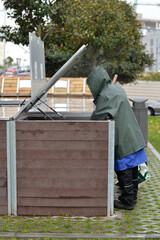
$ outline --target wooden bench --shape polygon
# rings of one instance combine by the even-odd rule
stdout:
[[[86,83],[86,78],[61,78],[56,82],[54,86],[53,86],[49,89],[48,94],[50,96],[91,96],[91,93]],[[1,77],[0,80],[0,85],[1,93],[0,91],[1,96],[5,96],[9,97],[12,96],[21,97],[26,96],[30,96],[31,92],[31,82],[30,78],[26,77]],[[46,81],[50,80],[46,77]]]

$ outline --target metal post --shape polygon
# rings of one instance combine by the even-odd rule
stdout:
[[[70,92],[70,79],[68,79],[67,82],[67,94],[71,93]]]
[[[4,76],[2,79],[1,92],[2,93],[3,93],[4,87]]]
[[[133,102],[133,106],[132,108],[136,118],[139,125],[145,141],[145,142],[147,146],[148,140],[148,110],[146,106],[145,107],[145,102],[149,99],[145,98],[130,98],[129,100]]]
[[[107,211],[107,215],[108,217],[113,215],[114,213],[114,154],[115,148],[114,144],[115,140],[115,122],[113,121],[109,121],[108,145],[108,196]]]
[[[86,85],[86,79],[83,79],[83,95],[85,95]]]
[[[15,121],[7,121],[7,175],[8,193],[8,215],[14,214],[12,215],[17,215],[17,188],[16,169],[16,134]]]
[[[18,77],[17,82],[17,89],[16,93],[18,94],[19,93],[20,83],[20,79]]]

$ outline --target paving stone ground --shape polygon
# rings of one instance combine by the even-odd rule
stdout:
[[[149,147],[146,150],[148,160],[149,172],[150,176],[148,180],[139,185],[138,202],[133,211],[121,210],[115,209],[115,213],[113,217],[110,218],[106,217],[97,217],[93,218],[79,217],[60,217],[62,216],[56,217],[51,216],[45,217],[22,217],[0,216],[0,239],[7,238],[16,238],[20,239],[29,238],[31,239],[36,238],[65,239],[118,239],[122,238],[127,239],[160,239],[160,161],[153,153]],[[119,188],[115,185],[115,200],[119,193]]]

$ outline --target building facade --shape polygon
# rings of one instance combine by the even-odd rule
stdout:
[[[137,19],[141,22],[142,26],[142,31],[143,35],[142,42],[145,46],[146,44],[146,52],[152,55],[152,53],[155,60],[155,61],[154,65],[150,68],[146,68],[145,71],[148,72],[160,72],[160,20],[148,19],[143,19],[141,15],[140,16],[139,14]]]
[[[154,65],[150,68],[146,68],[145,71],[148,72],[160,72],[160,30],[158,31],[155,30],[155,31],[148,32],[143,38],[143,42],[146,46],[146,50],[149,54],[153,54],[155,61]]]

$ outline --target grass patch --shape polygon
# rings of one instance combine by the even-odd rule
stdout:
[[[57,221],[59,222],[53,222],[55,223],[53,224],[58,226],[63,224],[63,222]]]
[[[82,222],[76,222],[75,225],[80,225],[80,226],[85,224]]]
[[[64,228],[70,228],[72,226],[69,224],[64,224],[64,226],[63,224]]]
[[[57,231],[63,229],[61,227],[57,227],[57,226],[51,229],[54,231]]]
[[[160,146],[159,142],[160,136],[160,117],[156,116],[149,116],[148,119],[148,139],[149,141],[158,152],[160,153]]]
[[[78,232],[82,231],[82,229],[78,228],[74,228],[73,231]]]
[[[89,229],[93,227],[89,224],[88,224],[84,226],[86,227],[84,228]]]
[[[68,229],[63,232],[64,233],[71,233],[73,232],[69,229]]]

